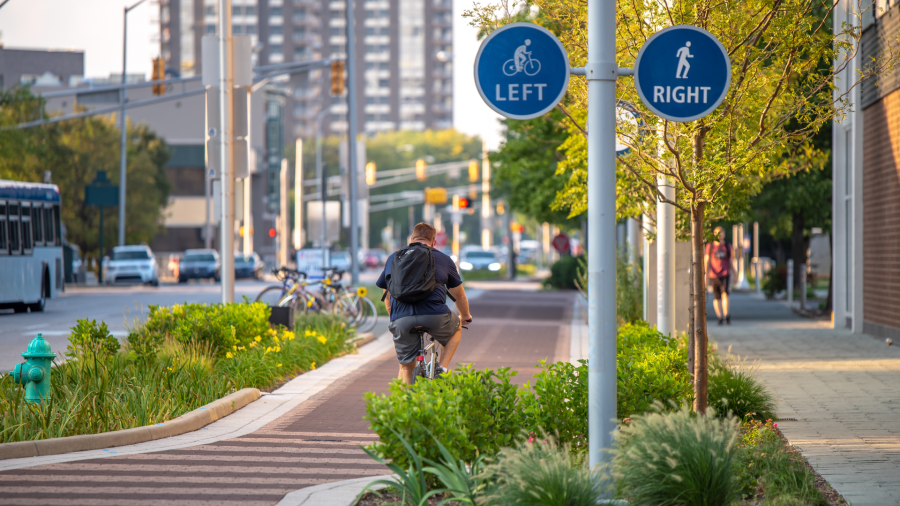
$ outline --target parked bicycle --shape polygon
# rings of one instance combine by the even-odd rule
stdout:
[[[329,307],[326,301],[318,294],[306,288],[311,285],[306,280],[307,276],[305,272],[292,269],[285,267],[271,271],[281,283],[280,287],[276,285],[267,287],[260,292],[255,300],[271,306],[286,307],[291,307],[295,313],[302,314],[310,312],[321,312]]]
[[[321,296],[330,306],[331,313],[340,317],[349,325],[355,326],[359,332],[365,332],[371,330],[377,322],[377,311],[372,301],[366,297],[368,290],[364,287],[359,287],[354,290],[350,287],[341,283],[345,271],[331,267],[325,270],[325,277],[321,285]]]

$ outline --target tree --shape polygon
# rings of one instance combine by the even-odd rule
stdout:
[[[562,113],[556,111],[547,116],[527,121],[505,120],[507,138],[498,151],[490,155],[492,170],[492,194],[506,198],[511,208],[541,223],[565,224],[570,221],[567,210],[551,209],[558,193],[565,188],[568,178],[556,169],[562,155],[558,149],[568,136]]]
[[[62,203],[62,222],[66,228],[68,242],[79,245],[88,256],[99,248],[99,209],[84,203],[84,187],[95,179],[97,171],[105,170],[113,184],[119,184],[119,132],[115,118],[94,116],[31,128],[0,131],[0,178],[36,182],[42,181],[43,170],[51,170],[53,183],[59,185]],[[128,123],[128,156],[127,175],[126,244],[149,243],[162,229],[162,212],[168,201],[170,186],[164,170],[170,153],[164,141],[145,125],[133,125]],[[45,117],[42,100],[30,94],[27,88],[17,88],[0,94],[0,129],[20,123]],[[109,241],[107,247],[114,243],[118,228],[118,208],[105,209],[104,234]]]
[[[632,151],[620,159],[620,184],[630,188],[629,194],[646,202],[666,202],[690,216],[693,304],[691,334],[694,369],[695,411],[707,411],[707,335],[703,251],[706,219],[727,216],[733,209],[745,207],[750,195],[758,191],[763,183],[785,169],[773,159],[802,146],[824,125],[847,110],[846,96],[832,96],[835,77],[842,72],[858,47],[859,29],[847,26],[832,34],[830,14],[837,4],[823,0],[749,0],[738,6],[706,0],[620,2],[617,14],[617,64],[631,68],[643,43],[655,32],[667,26],[689,24],[708,30],[722,42],[732,61],[731,89],[717,111],[706,117],[683,124],[657,118],[641,104],[632,79],[617,80],[617,97],[634,104],[644,120],[637,128],[626,124],[617,125],[617,134]],[[559,167],[571,172],[570,185],[556,203],[578,214],[586,208],[585,113],[587,106],[587,81],[579,79],[570,82],[569,94],[560,108],[570,119],[570,136],[562,147],[567,156]],[[584,66],[587,58],[587,4],[576,0],[534,0],[539,11],[534,20],[560,36],[573,66]],[[509,21],[497,13],[510,13],[509,6],[494,4],[468,12],[474,23],[488,31]],[[675,201],[667,200],[657,187],[659,176],[677,189]]]

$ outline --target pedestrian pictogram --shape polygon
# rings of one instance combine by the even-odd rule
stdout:
[[[497,29],[484,39],[476,58],[474,75],[477,89],[488,106],[498,113],[508,118],[523,120],[539,117],[553,109],[566,93],[570,72],[568,57],[565,49],[553,33],[538,25],[523,22],[507,25]]]
[[[670,121],[685,122],[696,120],[713,112],[725,99],[730,85],[731,65],[727,52],[719,40],[707,31],[691,25],[679,25],[666,28],[654,34],[642,46],[635,64],[634,73],[635,85],[642,102],[655,114]]]

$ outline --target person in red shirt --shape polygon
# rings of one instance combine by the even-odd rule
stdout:
[[[725,242],[725,233],[722,227],[715,227],[714,232],[716,239],[711,243],[707,243],[705,249],[705,262],[708,282],[712,287],[714,295],[713,307],[718,318],[718,325],[730,324],[729,301],[730,270],[733,253],[731,245]]]

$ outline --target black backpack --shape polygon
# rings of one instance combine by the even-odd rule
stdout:
[[[433,249],[421,243],[412,243],[408,247],[401,249],[393,256],[390,272],[386,277],[387,290],[394,299],[406,303],[412,303],[420,301],[430,296],[438,285],[435,278],[435,262],[433,254]]]

